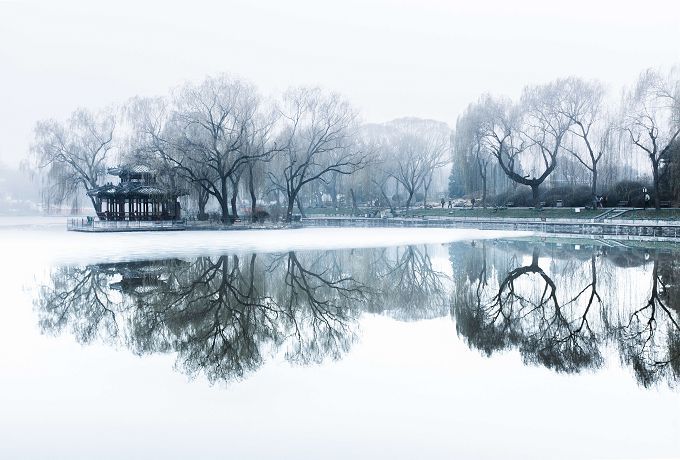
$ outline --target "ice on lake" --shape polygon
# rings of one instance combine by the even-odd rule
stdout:
[[[0,309],[0,458],[218,458],[674,458],[680,454],[678,293],[679,252],[672,248],[609,247],[597,241],[577,244],[518,239],[519,233],[424,229],[309,229],[270,231],[87,234],[65,233],[63,220],[0,220],[0,240],[6,257],[0,267],[3,298]]]

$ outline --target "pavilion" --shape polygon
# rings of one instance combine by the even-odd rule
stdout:
[[[101,202],[101,211],[97,213],[99,220],[112,221],[143,221],[176,220],[181,219],[181,209],[178,197],[187,194],[183,191],[167,189],[157,183],[155,171],[144,165],[132,165],[108,169],[108,174],[120,177],[120,183],[116,185],[109,183],[89,191],[88,195],[95,197]]]

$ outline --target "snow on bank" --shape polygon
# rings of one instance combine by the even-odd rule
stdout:
[[[42,261],[70,263],[134,260],[171,257],[187,257],[200,255],[253,252],[280,252],[292,250],[323,250],[398,246],[414,244],[439,244],[465,240],[517,237],[531,235],[526,232],[492,231],[464,229],[410,228],[312,228],[273,230],[211,231],[151,232],[125,233],[88,233],[66,232],[64,227],[14,226],[0,227],[0,240],[6,257],[19,259],[29,257]]]

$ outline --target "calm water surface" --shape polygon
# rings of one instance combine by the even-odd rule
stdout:
[[[662,248],[632,248],[616,244],[525,241],[469,232],[451,243],[328,250],[194,250],[191,255],[175,248],[164,254],[109,257],[81,256],[67,262],[42,259],[29,246],[46,235],[33,229],[3,233],[15,258],[4,261],[0,340],[3,350],[0,360],[0,456],[8,458],[216,458],[679,458],[680,446],[680,251]],[[93,242],[71,240],[67,248]],[[123,240],[101,240],[124,246]]]

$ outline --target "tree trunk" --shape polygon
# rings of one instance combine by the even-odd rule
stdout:
[[[337,188],[336,184],[337,178],[334,177],[331,181],[329,189],[331,196],[332,205],[334,209],[337,209],[338,205],[337,198]]]
[[[206,206],[210,195],[202,190],[199,190],[197,199],[199,212],[197,217],[199,221],[204,221],[208,219],[207,213],[205,211]]]
[[[390,199],[382,188],[380,190],[381,194],[390,210],[390,212],[394,217],[395,213],[395,210],[391,200]]]
[[[655,210],[660,210],[660,198],[659,169],[659,161],[652,160],[653,177],[654,197]]]
[[[254,221],[256,220],[256,210],[257,198],[255,192],[253,173],[252,164],[249,164],[249,190],[251,201],[251,220]]]
[[[222,223],[226,224],[230,224],[232,222],[229,213],[229,204],[228,200],[224,199],[220,200],[218,200],[220,204],[221,210],[222,216],[221,214],[221,219]]]
[[[591,171],[592,173],[592,195],[597,195],[597,187],[598,175],[597,166],[595,162]]]
[[[357,206],[355,194],[353,188],[350,188],[350,192],[352,203],[352,215],[355,215],[357,212]]]
[[[205,208],[206,204],[203,200],[199,199],[198,202],[198,206],[199,210],[197,218],[201,221],[207,220],[207,215],[205,212]]]
[[[90,196],[91,201],[94,209],[96,213],[100,213],[101,211],[101,200],[93,196]]]
[[[539,194],[539,185],[537,184],[533,184],[531,185],[533,204],[534,202],[534,207],[538,209],[540,207]]]
[[[293,195],[289,195],[288,197],[287,204],[286,221],[290,223],[291,221],[292,223],[293,210],[295,203],[295,196]]]
[[[301,201],[298,194],[295,200],[296,203],[301,215],[301,217],[306,217],[306,215],[305,215]]]
[[[482,208],[486,208],[487,185],[487,178],[485,173],[482,177]]]
[[[410,208],[410,206],[414,193],[414,191],[409,191],[408,200],[407,198],[406,205],[406,211],[408,212]]]
[[[221,208],[221,217],[222,223],[228,224],[231,223],[229,212],[229,206],[227,185],[226,181],[228,180],[225,176],[220,179],[221,197],[217,197]]]
[[[230,202],[232,214],[232,221],[234,221],[238,218],[237,207],[237,200],[238,188],[235,186],[232,192]]]

